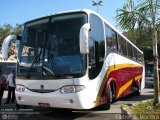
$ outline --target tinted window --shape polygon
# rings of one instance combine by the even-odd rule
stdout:
[[[137,53],[137,49],[133,47],[133,51],[134,57],[133,55],[133,60],[137,61],[138,57]]]
[[[127,57],[133,60],[141,63],[142,61],[143,63],[143,54],[140,53],[133,45],[128,42],[122,37],[119,35],[118,36],[118,53]]]
[[[133,56],[132,45],[129,43],[127,43],[127,47],[128,55],[129,58],[133,58]]]
[[[142,54],[138,51],[137,50],[138,58],[138,62],[142,63],[143,61],[143,54]]]
[[[127,55],[126,44],[126,40],[124,39],[120,36],[118,36],[119,48],[119,53],[126,56]]]
[[[89,19],[91,26],[90,36],[89,45],[89,66],[90,64],[89,75],[90,79],[94,79],[100,72],[103,65],[105,52],[105,48],[104,35],[103,23],[100,18],[92,14],[91,13],[90,20]]]
[[[96,67],[95,56],[95,45],[94,40],[90,39],[89,44],[89,66]]]
[[[105,30],[106,38],[107,50],[106,48],[107,52],[107,53],[112,52],[117,52],[117,38],[116,34],[109,26],[105,25]]]
[[[74,14],[69,14],[57,15],[41,19],[27,23],[26,22],[24,33],[22,37],[22,41],[21,42],[23,43],[19,52],[20,62],[23,63],[19,68],[19,75],[32,76],[40,76],[38,77],[45,76],[69,76],[67,75],[76,76],[74,75],[80,76],[86,72],[86,55],[82,55],[80,52],[79,45],[79,35],[81,27],[87,22],[87,15],[83,13],[76,13]],[[24,67],[24,63],[28,65]]]

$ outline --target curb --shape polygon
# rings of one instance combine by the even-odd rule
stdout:
[[[131,113],[130,111],[130,107],[134,105],[131,104],[127,104],[122,106],[121,107],[121,119],[124,120],[139,120],[139,118]]]

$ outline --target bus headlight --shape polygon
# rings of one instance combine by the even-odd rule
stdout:
[[[85,87],[81,85],[68,85],[70,86],[65,86],[60,89],[60,92],[63,93],[73,93],[78,92],[84,89],[85,89]]]
[[[26,88],[22,85],[16,85],[16,91],[20,92],[24,92]]]

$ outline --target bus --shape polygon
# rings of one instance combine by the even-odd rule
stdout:
[[[0,60],[0,70],[2,71],[2,75],[5,76],[6,80],[8,76],[11,71],[12,70],[16,70],[16,65],[17,67],[16,63],[18,62],[14,61],[8,61],[10,60],[4,61]]]
[[[85,9],[74,10],[57,13],[31,20],[25,23],[23,32],[19,44],[17,64],[16,91],[16,99],[18,107],[27,106],[35,106],[46,107],[61,108],[74,109],[78,110],[89,109],[99,106],[105,109],[109,109],[112,102],[117,99],[125,96],[131,93],[135,93],[135,95],[140,95],[141,90],[144,88],[144,67],[143,52],[139,49],[130,41],[97,13],[91,10]]]

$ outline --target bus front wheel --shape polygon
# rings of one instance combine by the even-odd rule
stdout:
[[[110,96],[112,96],[111,87],[109,84],[107,91],[106,89],[106,97],[107,101],[104,105],[103,103],[103,107],[102,105],[103,109],[108,110],[110,109],[111,103],[112,99],[111,101],[112,97]]]

